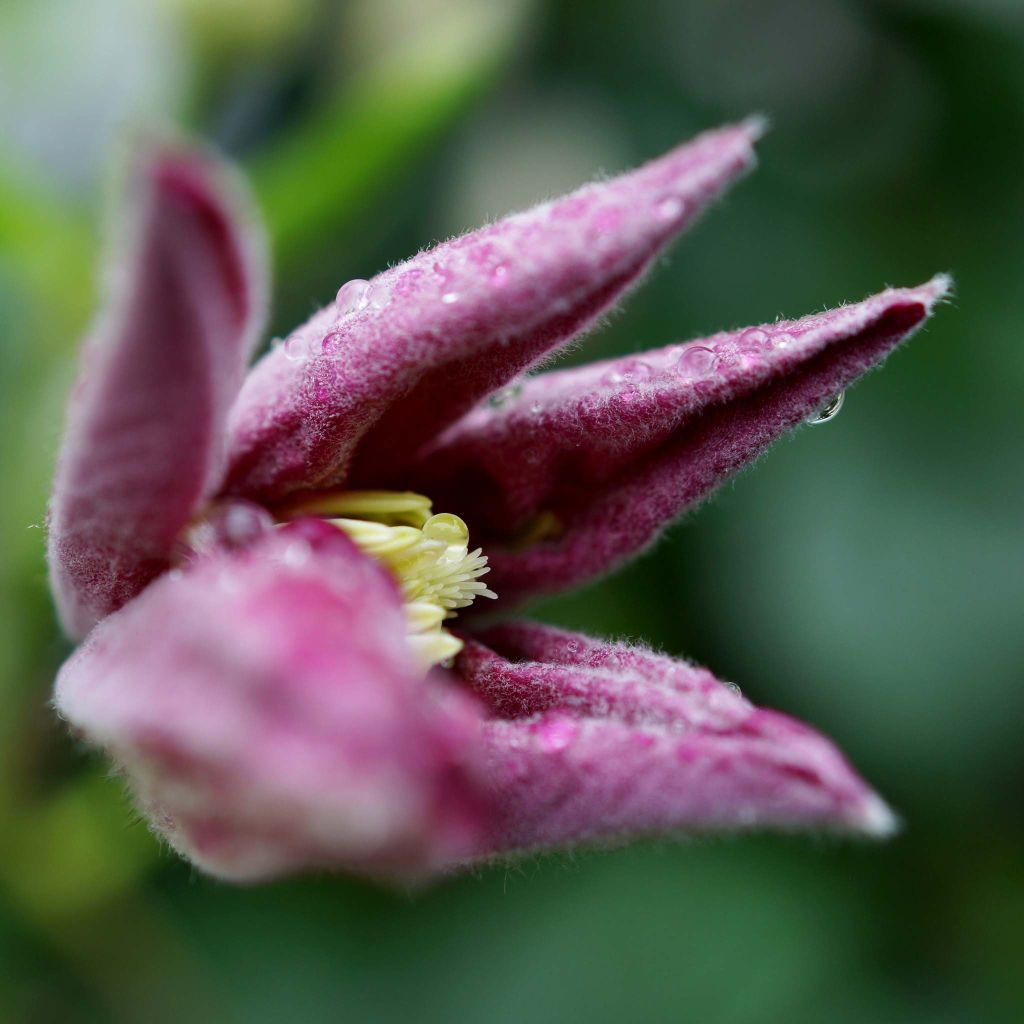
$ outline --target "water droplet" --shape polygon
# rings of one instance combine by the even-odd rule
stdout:
[[[542,750],[551,753],[562,750],[569,746],[576,737],[578,730],[576,723],[568,717],[557,717],[540,723],[537,732],[538,741]]]
[[[456,292],[447,292],[442,295],[441,300],[443,304],[453,304],[459,302],[459,294]]]
[[[845,400],[845,391],[841,391],[816,413],[807,419],[806,422],[811,425],[818,425],[826,422],[834,418],[840,412]]]
[[[602,383],[612,385],[617,385],[622,383],[626,379],[624,375],[616,369],[602,376]]]
[[[330,331],[323,339],[321,346],[321,350],[324,356],[331,357],[339,355],[343,351],[345,336],[339,331]]]
[[[737,696],[742,696],[742,691],[739,685],[734,682],[725,682],[724,686]]]
[[[507,285],[509,277],[509,270],[506,264],[498,264],[492,269],[490,277],[492,285],[496,288],[503,288]]]
[[[312,554],[312,550],[309,544],[304,540],[297,540],[288,544],[283,553],[283,560],[286,565],[291,568],[298,568],[307,563]]]
[[[540,402],[534,402],[531,406],[530,412],[535,416],[540,416],[542,409]]]
[[[656,210],[658,218],[664,221],[673,221],[678,219],[682,214],[685,208],[683,200],[677,197],[671,196],[662,199],[657,203]]]
[[[715,361],[715,354],[713,350],[702,346],[691,346],[683,351],[677,363],[679,369],[688,376],[698,377],[707,375],[713,369]]]
[[[300,361],[305,359],[307,355],[307,349],[305,340],[301,335],[293,334],[286,339],[283,344],[282,349],[286,358],[292,361]]]
[[[638,358],[629,364],[629,376],[641,380],[649,378],[654,374],[654,370],[649,363]]]
[[[770,343],[768,334],[763,330],[757,328],[753,328],[743,332],[740,338],[740,342],[745,349],[752,351],[758,351],[768,347]]]
[[[786,332],[782,332],[772,336],[771,339],[772,347],[780,349],[786,349],[793,343],[793,339],[792,335]]]
[[[338,291],[335,302],[339,314],[346,315],[357,311],[367,306],[367,299],[366,295],[369,288],[369,282],[363,279],[353,279],[344,284]]]
[[[232,500],[214,507],[205,524],[201,540],[208,545],[211,550],[218,547],[237,549],[247,546],[273,530],[274,524],[273,518],[266,510],[245,500]],[[200,546],[194,543],[195,550],[200,550]]]
[[[384,308],[391,302],[392,284],[390,280],[377,278],[372,281],[366,294],[366,301],[371,308],[380,310]]]
[[[500,408],[507,405],[516,399],[522,391],[522,384],[511,384],[492,394],[486,403],[491,407],[496,408]]]

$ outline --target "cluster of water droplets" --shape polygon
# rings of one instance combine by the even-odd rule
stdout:
[[[345,317],[368,309],[381,310],[390,304],[394,281],[388,276],[380,276],[371,281],[360,279],[350,280],[339,289],[335,301],[335,308],[340,316]]]

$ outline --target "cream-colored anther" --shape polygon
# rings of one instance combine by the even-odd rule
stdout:
[[[411,650],[424,671],[455,656],[463,644],[443,627],[445,621],[480,597],[493,598],[498,596],[479,579],[490,570],[480,547],[469,552],[469,530],[462,518],[450,513],[433,514],[427,497],[410,492],[355,491],[320,495],[292,503],[282,517],[291,519],[303,515],[321,515],[347,534],[356,545],[387,568],[396,579],[405,602],[408,636]]]

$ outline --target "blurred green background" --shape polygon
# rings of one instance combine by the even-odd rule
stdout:
[[[1017,0],[593,0],[363,0],[339,5],[298,0],[6,0],[0,8],[0,568],[0,1021],[439,1021],[960,1022],[1024,1020],[1024,700],[1022,396],[1024,377],[1024,5]],[[91,313],[109,168],[126,134],[156,124],[185,124],[238,158],[250,174],[274,238],[276,333],[301,319],[349,277],[365,277],[433,240],[655,155],[696,131],[758,110],[772,118],[760,169],[696,228],[613,322],[573,358],[628,352],[723,328],[804,313],[951,269],[958,293],[924,335],[850,395],[837,421],[799,432],[672,533],[670,541],[614,579],[536,609],[537,615],[599,633],[636,636],[705,662],[757,700],[809,720],[833,736],[907,821],[904,834],[883,847],[776,836],[692,842],[541,859],[403,896],[344,879],[302,879],[248,891],[208,882],[162,851],[129,812],[119,785],[63,735],[47,705],[52,674],[68,649],[57,633],[46,590],[41,523],[77,340]]]

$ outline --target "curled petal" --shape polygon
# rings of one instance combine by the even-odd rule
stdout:
[[[457,508],[487,552],[493,572],[488,581],[505,601],[558,590],[605,572],[652,543],[667,524],[764,451],[785,432],[811,416],[913,333],[948,290],[949,281],[943,275],[918,288],[889,290],[856,304],[818,315],[715,336],[614,361],[529,378],[518,395],[500,407],[478,407],[444,432],[406,479],[446,507]]]
[[[478,835],[482,812],[470,769],[479,740],[479,712],[465,695],[441,692],[424,682],[411,663],[401,602],[392,580],[332,526],[308,520],[262,535],[249,545],[200,554],[184,571],[165,575],[125,608],[103,621],[60,671],[56,699],[59,710],[86,739],[105,748],[125,773],[151,825],[177,850],[207,872],[237,881],[258,880],[309,867],[340,867],[380,877],[413,879],[468,849]]]
[[[211,158],[180,148],[161,146],[146,151],[136,164],[120,242],[109,270],[109,293],[104,310],[83,350],[80,374],[72,399],[50,508],[49,549],[52,584],[63,625],[71,635],[82,636],[100,618],[118,608],[165,568],[177,534],[220,484],[224,455],[224,424],[263,318],[266,288],[261,239],[238,185]]]
[[[708,133],[633,172],[519,214],[427,251],[367,282],[351,282],[340,291],[336,304],[321,311],[255,367],[232,414],[230,492],[271,502],[293,490],[338,484],[346,476],[355,487],[389,484],[425,442],[482,398],[588,327],[633,284],[654,259],[730,181],[753,164],[752,146],[761,127],[750,122]]]
[[[538,625],[520,623],[496,628],[468,641],[456,669],[494,716],[485,727],[489,782],[495,823],[478,857],[643,834],[756,827],[821,828],[885,837],[896,828],[896,819],[826,738],[782,714],[757,708],[705,670],[663,656]]]

